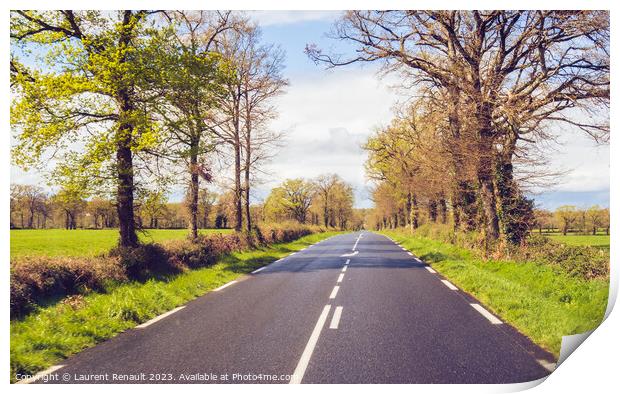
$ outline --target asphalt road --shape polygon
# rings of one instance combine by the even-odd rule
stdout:
[[[190,302],[180,309],[152,323],[131,330],[63,361],[56,371],[60,383],[505,383],[530,381],[546,376],[552,357],[508,325],[478,306],[479,302],[454,287],[422,262],[386,237],[368,232],[358,232],[333,237],[276,262],[225,287]]]

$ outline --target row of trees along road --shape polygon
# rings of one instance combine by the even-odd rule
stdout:
[[[368,176],[378,182],[373,197],[384,222],[398,220],[393,214],[403,208],[406,226],[416,227],[419,205],[424,204],[444,222],[450,209],[455,229],[483,230],[488,245],[503,235],[511,243],[520,243],[533,225],[533,202],[524,196],[523,188],[550,175],[544,171],[545,157],[540,148],[554,136],[550,128],[577,128],[602,143],[608,142],[609,68],[609,14],[605,11],[348,11],[333,27],[330,36],[349,43],[355,48],[354,55],[326,53],[312,43],[307,46],[306,53],[318,63],[336,67],[362,62],[382,62],[384,74],[398,73],[403,89],[412,97],[398,112],[393,122],[370,138],[366,146],[369,155],[367,167]],[[527,172],[520,178],[515,175],[515,165]]]
[[[260,43],[260,29],[242,14],[230,12],[125,10],[119,11],[11,11],[11,84],[12,90],[11,123],[16,142],[12,155],[14,163],[24,168],[39,167],[42,171],[54,164],[49,177],[74,201],[96,194],[114,202],[120,233],[120,247],[137,246],[135,198],[187,178],[191,236],[196,237],[199,219],[200,180],[212,182],[214,162],[233,163],[234,225],[236,230],[242,230],[243,204],[249,213],[251,183],[259,167],[269,156],[279,137],[268,129],[268,123],[276,114],[271,99],[283,92],[287,82],[282,76],[283,52],[277,47]],[[246,229],[252,228],[251,215],[247,215]]]

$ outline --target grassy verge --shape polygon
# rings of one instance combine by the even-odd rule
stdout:
[[[471,251],[449,244],[427,238],[412,236],[400,231],[385,231],[384,234],[399,242],[461,288],[476,297],[490,309],[541,346],[559,357],[562,336],[580,333],[597,327],[603,318],[607,302],[609,284],[607,280],[598,279],[588,280],[570,276],[552,267],[528,262],[482,260]]]
[[[95,256],[106,252],[113,248],[118,243],[118,229],[100,229],[96,230],[78,229],[74,230],[56,229],[27,229],[23,230],[10,230],[11,258],[26,256]],[[188,236],[188,229],[151,229],[139,232],[139,237],[142,242],[161,242],[166,240],[183,239]],[[200,234],[225,233],[232,233],[231,229],[201,229]]]
[[[98,343],[197,297],[232,280],[241,275],[248,273],[283,256],[338,233],[333,231],[305,236],[293,242],[274,245],[246,252],[236,252],[226,256],[213,266],[189,271],[169,277],[150,280],[144,283],[134,282],[109,286],[105,293],[92,294],[66,302],[39,309],[21,320],[11,321],[11,333],[10,349],[11,357],[11,381],[13,382],[16,373],[25,374],[32,374],[44,369],[71,355]]]

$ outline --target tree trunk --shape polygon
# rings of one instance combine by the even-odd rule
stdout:
[[[412,200],[412,195],[411,191],[408,191],[407,195],[406,206],[406,213],[407,221],[411,231],[414,229],[413,225],[413,221]]]
[[[130,120],[134,116],[133,112],[135,109],[131,100],[127,87],[120,87],[117,99],[120,108],[119,115],[120,122],[116,136],[117,182],[117,209],[119,221],[119,231],[120,235],[119,244],[122,247],[136,247],[138,243],[135,224],[134,209],[134,178],[133,157],[131,149],[132,141],[132,134],[134,127]],[[132,29],[126,28],[121,35],[119,42],[119,47],[124,50],[131,43]],[[124,28],[132,25],[132,11],[124,11],[123,24]],[[120,60],[121,63],[127,62],[124,51]]]
[[[484,217],[485,229],[487,241],[493,241],[499,238],[499,222],[497,212],[495,190],[493,180],[493,170],[494,166],[493,149],[493,134],[490,115],[488,105],[484,103],[480,103],[480,109],[478,113],[478,118],[480,130],[479,132],[478,153],[479,159],[477,169],[477,176],[480,187],[480,196],[482,203],[482,209]]]
[[[133,165],[133,161],[131,149],[131,135],[133,126],[127,123],[123,123],[119,128],[117,139],[117,209],[119,221],[119,230],[120,234],[119,245],[122,247],[136,247],[138,243],[135,226],[134,209],[134,198],[133,194],[134,190]],[[121,115],[121,120],[128,115]]]
[[[190,236],[192,240],[196,240],[198,237],[198,204],[199,190],[198,161],[198,157],[199,141],[194,139],[191,144],[190,149],[190,171],[191,175],[190,184],[189,209],[190,213]]]
[[[417,198],[415,192],[412,196],[412,202],[413,212],[412,225],[413,229],[417,229],[419,225],[419,212]]]
[[[444,197],[439,198],[439,212],[442,224],[446,224],[447,222],[447,206],[446,201]]]
[[[248,110],[246,113],[246,121],[245,152],[244,184],[245,202],[246,230],[249,234],[251,232],[252,222],[250,212],[250,181],[251,152],[251,129],[251,123],[250,114]]]

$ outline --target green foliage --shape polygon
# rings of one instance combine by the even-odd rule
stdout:
[[[602,320],[607,304],[609,282],[605,279],[586,280],[576,277],[550,266],[529,261],[514,261],[506,259],[490,260],[481,259],[474,251],[417,235],[411,236],[402,231],[387,231],[383,233],[400,243],[426,262],[456,285],[475,296],[491,310],[543,347],[559,356],[562,336],[580,333],[596,328]]]

